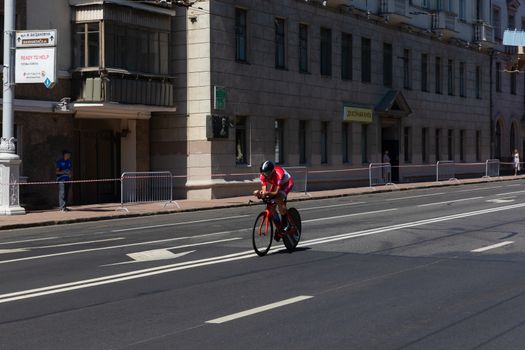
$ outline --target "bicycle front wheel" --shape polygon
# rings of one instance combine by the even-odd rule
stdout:
[[[265,212],[261,212],[257,217],[254,224],[252,236],[252,240],[254,251],[260,256],[265,256],[270,249],[272,243],[273,235],[273,224],[270,219]]]

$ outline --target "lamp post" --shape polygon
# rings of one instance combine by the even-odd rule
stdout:
[[[25,214],[25,210],[19,205],[19,170],[21,161],[16,152],[16,147],[14,133],[14,111],[13,107],[14,95],[14,46],[15,22],[16,16],[15,12],[16,4],[16,0],[4,0],[4,31],[3,74],[2,131],[2,136],[0,140],[0,215],[4,215]]]

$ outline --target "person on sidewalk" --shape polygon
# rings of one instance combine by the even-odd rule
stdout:
[[[516,150],[515,148],[513,157],[514,169],[514,175],[517,176],[520,170],[520,159],[519,154],[517,148]]]
[[[391,160],[389,156],[389,151],[385,149],[382,161],[383,165],[382,166],[384,183],[390,183],[391,181],[391,163],[390,165]]]
[[[69,181],[72,179],[72,171],[71,152],[64,150],[62,153],[62,158],[56,161],[56,181],[58,182],[59,192],[59,209],[64,212],[71,210],[67,207],[67,203],[69,192],[70,185]]]

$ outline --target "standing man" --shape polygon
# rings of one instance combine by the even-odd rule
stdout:
[[[514,175],[517,176],[520,170],[520,159],[519,154],[517,149],[514,150],[513,159],[514,171]]]
[[[62,158],[56,161],[56,179],[58,183],[59,189],[59,207],[60,211],[71,211],[67,207],[67,203],[69,192],[70,185],[69,181],[71,180],[72,176],[72,171],[71,152],[64,150],[62,153]]]
[[[391,181],[391,163],[390,165],[391,160],[389,156],[389,151],[387,150],[385,150],[382,161],[383,165],[382,164],[383,174],[383,178],[385,183],[390,183]]]

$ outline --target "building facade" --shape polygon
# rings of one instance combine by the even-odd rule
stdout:
[[[523,6],[516,0],[191,0],[189,8],[167,2],[116,0],[17,0],[17,29],[58,29],[58,82],[53,89],[32,85],[16,85],[15,117],[18,151],[23,161],[21,172],[30,181],[54,180],[54,161],[65,147],[73,151],[76,179],[118,178],[122,172],[169,170],[176,176],[175,187],[177,197],[208,198],[245,194],[255,187],[259,164],[268,158],[291,169],[299,180],[305,166],[309,169],[309,189],[332,188],[366,183],[368,164],[381,161],[385,150],[389,151],[394,182],[434,178],[436,161],[453,160],[465,174],[484,170],[468,166],[495,157],[506,159],[513,147],[523,150],[522,125],[525,103],[525,78],[512,70],[516,50],[501,45],[502,31],[508,27],[524,28]],[[118,200],[118,182],[77,184],[73,191],[77,204]],[[56,199],[54,186],[27,186],[21,202],[50,207]]]
[[[409,165],[433,164],[440,159],[466,163],[479,162],[489,159],[491,134],[490,94],[491,52],[495,44],[490,23],[491,1],[477,1],[315,1],[293,0],[284,1],[216,0],[198,2],[186,11],[178,11],[179,32],[174,35],[187,51],[176,50],[179,60],[176,83],[182,103],[177,103],[178,111],[188,115],[188,178],[187,187],[189,196],[209,198],[243,191],[244,179],[214,177],[213,174],[256,173],[262,160],[271,159],[288,167],[307,166],[311,171],[309,187],[346,186],[366,178],[367,172],[345,172],[340,170],[366,168],[370,162],[380,162],[384,151],[389,150],[392,164],[403,166],[393,171],[393,181],[404,181],[433,174],[433,167],[402,167]],[[231,130],[226,138],[209,137],[210,115],[227,120]],[[176,140],[168,128],[162,128],[167,143]],[[215,96],[217,91],[225,91],[227,102],[221,104],[221,96]]]

